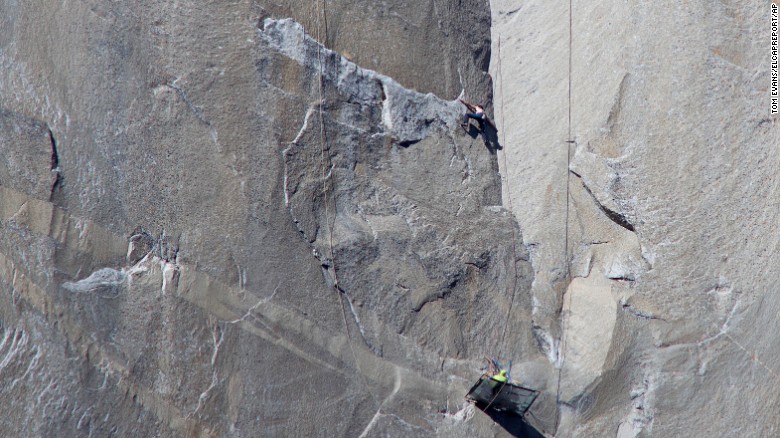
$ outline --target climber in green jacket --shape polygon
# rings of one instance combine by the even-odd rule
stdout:
[[[507,375],[507,370],[503,369],[502,368],[499,372],[491,377],[492,380],[502,383],[507,383],[508,380]]]

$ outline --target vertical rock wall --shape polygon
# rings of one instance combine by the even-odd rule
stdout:
[[[777,119],[768,115],[767,7],[760,3],[665,2],[639,7],[621,2],[492,2],[492,35],[485,1],[357,2],[312,2],[27,3],[0,1],[0,378],[2,436],[490,436],[510,433],[462,402],[486,355],[514,361],[513,376],[544,391],[529,422],[560,436],[776,436],[775,397],[780,371],[773,364],[778,258]],[[489,104],[494,94],[498,138],[459,127],[459,96]]]
[[[559,393],[560,421],[544,424],[549,428],[559,425],[558,436],[774,436],[777,432],[775,393],[780,383],[772,358],[780,346],[775,338],[778,258],[778,155],[775,150],[780,137],[777,118],[769,116],[769,3],[658,2],[638,5],[621,2],[570,2],[518,2],[492,1],[494,22],[491,70],[495,79],[497,119],[507,138],[499,163],[508,181],[503,199],[511,199],[535,268],[533,325],[547,342],[553,377],[560,371],[560,385],[551,377],[547,390]]]
[[[545,368],[531,333],[530,290],[533,274],[520,229],[501,204],[496,140],[456,125],[463,110],[456,96],[488,102],[489,5],[480,1],[462,2],[459,7],[435,0],[357,5],[353,2],[125,2],[0,2],[0,375],[3,379],[0,436],[486,436],[503,430],[465,404],[462,396],[479,373],[485,355],[502,354],[531,378]]]

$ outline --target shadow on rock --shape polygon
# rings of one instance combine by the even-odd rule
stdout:
[[[485,146],[491,154],[496,154],[497,150],[503,149],[503,146],[499,142],[497,130],[489,126],[487,126],[481,130],[476,126],[469,124],[466,132],[471,138],[475,139],[479,136],[481,136]]]
[[[519,438],[543,438],[546,437],[535,428],[529,424],[522,418],[516,415],[500,412],[489,409],[485,413],[495,422],[507,431],[511,436]]]

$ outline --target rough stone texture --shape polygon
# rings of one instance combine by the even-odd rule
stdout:
[[[50,132],[44,124],[39,121],[22,116],[24,115],[5,112],[0,115],[0,151],[2,155],[0,163],[0,182],[3,186],[27,193],[41,199],[49,199],[58,180],[58,161],[55,144]]]
[[[550,346],[550,373],[560,372],[560,419],[544,426],[550,431],[558,424],[557,436],[774,436],[780,426],[775,413],[780,370],[772,361],[780,346],[773,336],[777,319],[778,222],[778,118],[769,116],[769,3],[657,2],[640,7],[624,2],[571,2],[571,51],[569,47],[569,5],[565,2],[492,1],[494,23],[491,71],[496,81],[497,122],[506,137],[499,161],[505,179],[504,200],[511,200],[534,266],[533,325]],[[571,103],[569,107],[569,59],[571,54]],[[546,391],[559,391],[556,383]]]
[[[549,376],[532,334],[529,289],[534,276],[518,225],[502,203],[495,140],[456,126],[462,109],[453,98],[490,99],[490,80],[487,75],[489,10],[485,2],[385,2],[358,7],[352,2],[327,2],[328,32],[314,2],[263,2],[65,3],[0,1],[0,8],[0,375],[3,379],[0,436],[492,436],[506,431],[464,402],[463,394],[478,376],[486,354],[514,360],[516,375],[538,385]],[[353,58],[357,65],[318,44],[317,39]]]
[[[526,433],[463,402],[464,392],[478,375],[485,355],[513,361],[513,376],[543,392],[528,421],[555,436],[773,436],[778,434],[776,352],[779,253],[778,118],[768,116],[768,10],[763,3],[663,2],[638,7],[620,1],[562,2],[495,0],[491,14],[485,1],[355,1],[105,2],[0,2],[0,379],[0,436],[497,436]],[[491,104],[492,82],[486,71],[491,54],[499,135],[486,137],[456,124],[463,109],[455,97]]]
[[[462,0],[455,2],[440,0],[365,2],[356,0],[291,0],[279,5],[269,1],[264,7],[266,12],[279,17],[289,17],[302,24],[315,39],[359,65],[389,75],[405,87],[422,92],[432,92],[443,98],[452,99],[463,93],[470,99],[491,103],[492,84],[487,72],[490,55],[490,10],[485,0]]]

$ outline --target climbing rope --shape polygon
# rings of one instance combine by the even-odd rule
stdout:
[[[323,183],[323,198],[325,206],[325,218],[328,240],[330,265],[333,271],[333,286],[337,293],[336,297],[338,299],[348,343],[356,368],[367,393],[371,396],[375,404],[379,405],[378,401],[371,390],[365,377],[360,368],[360,364],[355,351],[344,304],[345,294],[339,283],[335,260],[333,237],[337,212],[337,204],[334,194],[333,199],[333,220],[331,224],[330,215],[330,203],[328,193],[333,191],[333,163],[329,148],[327,148],[327,135],[324,120],[324,111],[325,99],[323,90],[324,82],[324,57],[325,43],[328,33],[325,0],[317,3],[321,6],[321,15],[317,10],[317,27],[318,39],[322,46],[318,49],[319,77],[318,89],[319,95],[319,110],[321,157],[321,175]],[[323,20],[324,22],[324,34],[323,31]]]
[[[569,0],[569,27],[568,56],[568,123],[567,121],[568,128],[566,145],[567,155],[566,178],[566,194],[565,233],[565,257],[564,261],[567,269],[568,280],[571,280],[571,264],[569,258],[569,195],[570,178],[571,146],[576,141],[572,139],[571,119],[572,121],[572,1]]]
[[[567,278],[571,282],[571,265],[569,259],[570,182],[571,144],[576,143],[572,138],[571,124],[572,106],[572,29],[573,25],[572,10],[572,1],[569,0],[569,14],[568,63],[568,101],[567,118],[566,165],[566,173],[564,243],[564,262],[566,266]],[[516,230],[512,223],[513,264],[514,272],[509,306],[499,343],[499,357],[501,355],[509,322],[514,299],[517,280]],[[504,122],[505,113],[504,106],[503,80],[501,56],[501,37],[498,33],[497,53],[499,93],[501,97],[501,110],[502,144],[506,145],[506,126]],[[560,394],[563,363],[563,354],[565,342],[565,329],[561,326],[561,335],[559,339],[559,358],[556,395],[556,407],[560,406]],[[505,151],[502,155],[505,174],[507,195],[510,217],[514,216],[513,211],[508,162]],[[555,416],[555,432],[559,428],[559,415]],[[490,407],[497,394],[484,410]]]
[[[504,345],[505,337],[511,314],[516,292],[518,272],[517,269],[517,241],[516,230],[513,221],[514,216],[509,174],[509,168],[506,156],[506,151],[503,151],[502,157],[506,183],[507,201],[512,232],[513,278],[509,305],[499,344],[499,348]],[[506,146],[506,133],[503,85],[503,76],[501,52],[501,35],[498,33],[497,50],[498,70],[497,74],[499,87],[501,115],[502,137],[501,144]],[[507,382],[503,382],[489,402],[482,410],[486,412],[492,405],[504,388]],[[539,423],[538,427],[547,435],[552,435],[547,432],[533,413],[529,409],[528,413]],[[503,352],[499,350],[499,358]],[[545,391],[539,391],[540,396]]]
[[[569,0],[568,19],[568,69],[567,80],[568,84],[567,97],[568,106],[567,113],[566,170],[564,251],[564,260],[568,282],[571,283],[572,277],[569,241],[571,158],[571,146],[576,145],[576,141],[572,136],[572,73],[573,20],[572,1]],[[716,338],[721,335],[742,351],[747,358],[756,365],[762,368],[776,379],[780,381],[780,374],[759,357],[758,351],[750,349],[735,339],[725,328],[721,328],[721,332],[713,337]],[[561,334],[559,338],[559,351],[557,385],[555,398],[557,411],[561,405],[561,388],[562,374],[565,358],[565,345],[566,337],[564,308],[565,302],[561,306]],[[505,130],[504,117],[504,107],[503,82],[501,64],[501,38],[498,34],[498,65],[499,93],[501,97],[501,125]],[[503,389],[507,382],[504,382],[490,401],[483,411],[487,410],[491,406]],[[560,412],[556,412],[553,432],[557,433],[560,425]],[[506,183],[510,212],[512,211],[510,189],[510,185]],[[507,167],[506,152],[503,156],[504,168],[508,178],[509,167]],[[533,412],[529,410],[528,414],[541,424]],[[506,331],[506,323],[501,338],[502,344]],[[543,433],[556,437],[540,427]],[[501,142],[505,145],[505,131]],[[513,248],[515,234],[513,226]],[[701,346],[702,340],[697,348],[708,348]],[[512,304],[510,300],[510,314]],[[510,317],[507,313],[507,322]],[[514,287],[512,298],[514,300]]]
[[[507,164],[506,151],[502,153],[506,182],[507,200],[509,213],[510,227],[512,231],[512,245],[513,277],[510,299],[508,309],[499,344],[499,358],[501,356],[508,324],[510,319],[517,286],[517,241],[516,232],[513,220],[514,219],[511,190],[509,182],[509,168]],[[502,143],[506,148],[506,126],[504,122],[504,106],[503,81],[501,58],[501,37],[498,33],[497,55],[498,65],[498,72],[499,92],[501,96],[501,115],[502,137]]]
[[[329,153],[329,148],[326,152],[327,139],[326,130],[324,122],[324,108],[325,102],[323,90],[324,76],[324,60],[323,56],[324,46],[324,40],[322,36],[322,24],[319,19],[320,15],[318,10],[318,38],[322,43],[322,48],[318,50],[319,74],[318,90],[319,94],[319,110],[321,154],[321,169],[323,185],[323,193],[325,209],[325,219],[329,240],[329,257],[333,269],[334,287],[338,289],[339,283],[334,261],[333,228],[335,227],[336,205],[334,201],[334,215],[333,224],[331,224],[329,209],[330,204],[328,193],[333,185],[333,167],[332,160]],[[327,21],[325,21],[325,38],[327,38]],[[324,0],[322,2],[322,14],[325,14]]]
[[[495,394],[483,410],[483,412],[486,412],[500,394],[504,387],[506,386],[507,382],[505,381],[506,382],[502,382],[501,387],[495,393]]]
[[[568,49],[568,105],[567,124],[568,126],[566,146],[567,157],[566,164],[566,194],[565,223],[564,260],[567,271],[567,279],[570,284],[572,279],[571,270],[571,264],[569,258],[569,227],[570,181],[571,145],[576,142],[572,138],[571,124],[572,104],[572,36],[573,21],[572,12],[572,0],[569,0]],[[558,369],[556,396],[556,409],[560,406],[561,385],[562,373],[565,358],[564,354],[565,348],[565,316],[562,311],[566,303],[561,303],[561,334],[559,338]],[[554,431],[557,432],[560,420],[560,412],[555,417],[555,424]]]

